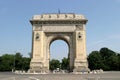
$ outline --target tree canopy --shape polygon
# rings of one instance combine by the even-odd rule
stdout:
[[[69,68],[69,62],[68,58],[65,58],[65,56],[62,60],[61,65],[61,69],[66,70],[70,69]]]
[[[92,70],[98,69],[102,69],[108,71],[112,70],[116,71],[114,70],[118,71],[119,70],[120,72],[120,54],[113,51],[105,47],[103,48],[102,48],[98,51],[93,51],[89,54],[87,59],[88,59],[89,68]],[[12,55],[14,54],[5,54],[1,56],[0,57],[0,71],[11,71],[12,69],[19,70],[26,70],[26,72],[29,68],[31,58],[30,57],[32,56],[28,57],[24,57],[20,54],[22,53],[15,53],[17,54]],[[49,66],[50,64],[50,69],[51,71],[56,69],[59,68],[63,70],[69,70],[69,59],[64,57],[61,62],[59,60],[55,59],[50,60]],[[31,56],[31,53],[30,54]]]
[[[22,57],[21,53],[16,53],[15,55],[11,54],[5,54],[1,56],[0,57],[0,71],[11,71],[12,69],[19,70],[28,70],[29,69],[30,59],[31,58],[23,57]]]
[[[101,69],[109,71],[110,70],[120,70],[120,54],[117,53],[109,49],[104,47],[105,48],[102,48],[98,51],[93,51],[89,54],[88,58],[89,68],[92,70],[97,69]]]
[[[60,61],[56,59],[52,59],[50,62],[50,70],[52,71],[58,68],[60,68]]]

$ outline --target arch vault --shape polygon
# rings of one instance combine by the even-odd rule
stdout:
[[[33,72],[49,72],[49,68],[50,52],[49,48],[52,41],[59,39],[63,40],[68,44],[69,48],[69,59],[70,63],[69,65],[70,71],[79,72],[83,71],[88,71],[88,66],[86,52],[86,35],[85,26],[87,22],[87,20],[83,15],[77,14],[43,14],[39,15],[34,15],[32,19],[30,21],[32,25],[32,57],[30,65],[30,71]]]

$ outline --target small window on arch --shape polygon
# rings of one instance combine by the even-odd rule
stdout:
[[[35,40],[38,40],[36,41],[40,40],[40,36],[39,33],[36,33],[35,38]]]
[[[82,37],[79,31],[78,35],[78,39],[81,39]]]
[[[80,34],[78,37],[79,38],[81,38]]]

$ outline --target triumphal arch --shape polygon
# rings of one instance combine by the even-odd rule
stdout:
[[[30,21],[32,25],[32,57],[30,65],[30,71],[33,72],[49,72],[49,68],[50,54],[50,46],[53,41],[58,39],[63,40],[68,44],[69,48],[69,55],[68,53],[69,65],[70,71],[76,72],[87,71],[88,71],[88,66],[86,52],[86,31],[85,26],[87,22],[87,20],[83,15],[70,13],[66,14],[68,13],[63,14],[63,13],[56,14],[56,13],[54,14],[48,14],[34,15],[32,19]]]

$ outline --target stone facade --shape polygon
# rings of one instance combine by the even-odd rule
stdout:
[[[33,30],[32,39],[32,57],[30,65],[30,71],[33,72],[49,72],[49,68],[50,52],[50,46],[53,41],[56,40],[60,39],[65,41],[68,44],[69,48],[69,52],[68,56],[70,63],[69,68],[70,66],[70,71],[79,72],[84,71],[88,71],[88,66],[86,52],[86,31],[85,27],[87,20],[83,15],[73,14],[42,14],[40,15],[34,15],[32,19],[30,21],[32,25]]]

